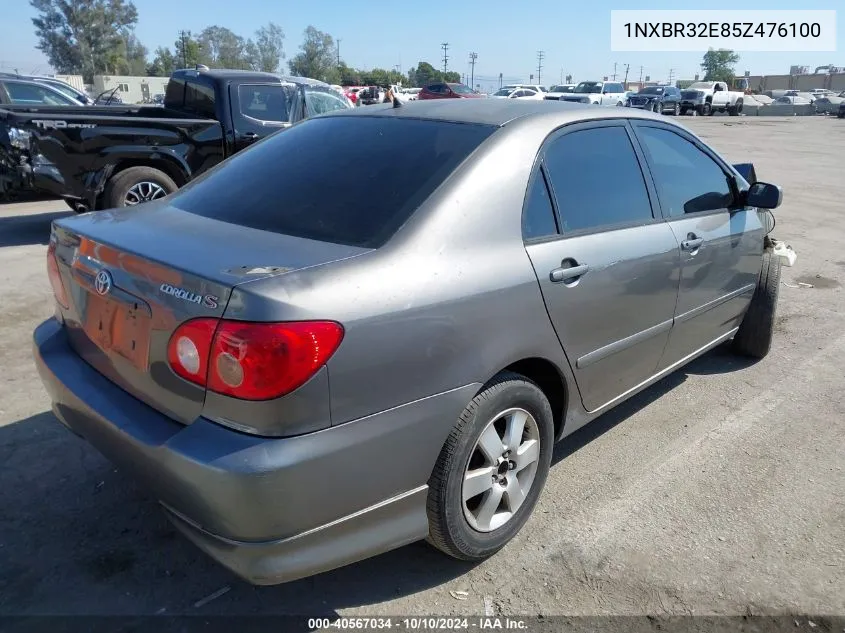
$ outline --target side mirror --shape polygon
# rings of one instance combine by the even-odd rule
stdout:
[[[746,205],[763,209],[774,209],[780,206],[782,199],[782,190],[780,186],[762,182],[756,182],[746,191],[744,196]]]

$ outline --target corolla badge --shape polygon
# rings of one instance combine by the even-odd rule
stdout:
[[[162,293],[190,302],[202,305],[207,308],[214,309],[218,307],[219,298],[212,295],[198,295],[182,288],[175,287],[166,283],[162,283],[159,289]]]
[[[100,270],[97,274],[94,281],[94,288],[99,295],[105,295],[109,293],[112,287],[113,283],[112,275],[106,270]]]

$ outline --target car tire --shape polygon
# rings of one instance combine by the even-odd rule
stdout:
[[[764,358],[770,350],[773,338],[781,274],[782,263],[781,258],[773,253],[771,249],[765,249],[763,254],[761,271],[755,291],[747,311],[733,340],[733,348],[737,353],[759,359]]]
[[[516,535],[530,516],[545,483],[550,466],[554,440],[554,426],[552,410],[547,398],[536,384],[522,376],[511,372],[502,372],[489,381],[464,410],[442,448],[429,481],[427,508],[429,527],[428,541],[444,553],[459,560],[480,561],[496,553]],[[509,411],[528,415],[518,442],[510,442],[509,447],[517,444],[524,449],[522,455],[536,454],[536,460],[519,470],[524,476],[511,475],[509,455],[503,453],[510,423]],[[489,440],[491,431],[493,451],[498,455],[500,440],[502,449],[498,468],[489,451],[482,449],[482,435]],[[480,493],[464,499],[465,481],[479,485]],[[514,498],[522,501],[514,512],[508,507],[512,502],[510,488],[521,483]],[[528,448],[533,440],[533,451]]]
[[[709,103],[705,103],[702,107],[702,113],[701,111],[702,116],[712,116],[714,113],[712,106],[713,105]]]
[[[684,107],[681,107],[680,110],[680,114],[681,116],[685,116],[687,113],[688,112],[688,108]]]
[[[129,206],[134,206],[131,200],[144,197],[144,192],[149,191],[149,196],[147,200],[139,199],[138,202],[159,199],[176,191],[178,187],[170,177],[162,171],[151,167],[141,166],[128,168],[114,175],[109,181],[104,191],[103,208],[117,208]]]
[[[679,103],[675,102],[672,112],[673,116],[679,116],[684,113],[681,109]]]
[[[736,115],[738,115],[742,113],[744,104],[742,99],[740,99],[736,102],[735,109]]]

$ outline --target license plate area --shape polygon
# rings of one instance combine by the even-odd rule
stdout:
[[[110,294],[104,296],[87,289],[86,296],[85,318],[82,326],[87,337],[103,352],[110,357],[116,355],[128,360],[137,370],[147,372],[149,364],[149,344],[151,325],[151,314],[149,306],[143,301],[114,287]]]

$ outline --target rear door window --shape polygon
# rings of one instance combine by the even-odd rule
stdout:
[[[611,125],[569,132],[551,141],[545,153],[544,163],[554,191],[564,234],[585,230],[618,227],[651,221],[653,217],[649,196],[638,159],[624,125]]]
[[[6,90],[12,104],[23,105],[62,105],[66,106],[79,104],[68,97],[49,88],[34,83],[30,83],[11,81],[6,82]]]
[[[202,118],[216,119],[215,98],[215,92],[213,86],[201,82],[187,80],[185,86],[185,91],[184,110]]]
[[[249,149],[239,153],[171,195],[172,206],[191,213],[238,225],[315,240],[369,248],[380,247],[407,221],[419,206],[496,128],[491,126],[400,118],[328,116],[309,120],[273,135]],[[350,159],[350,148],[367,147],[367,160]],[[396,152],[396,138],[415,151]]]

